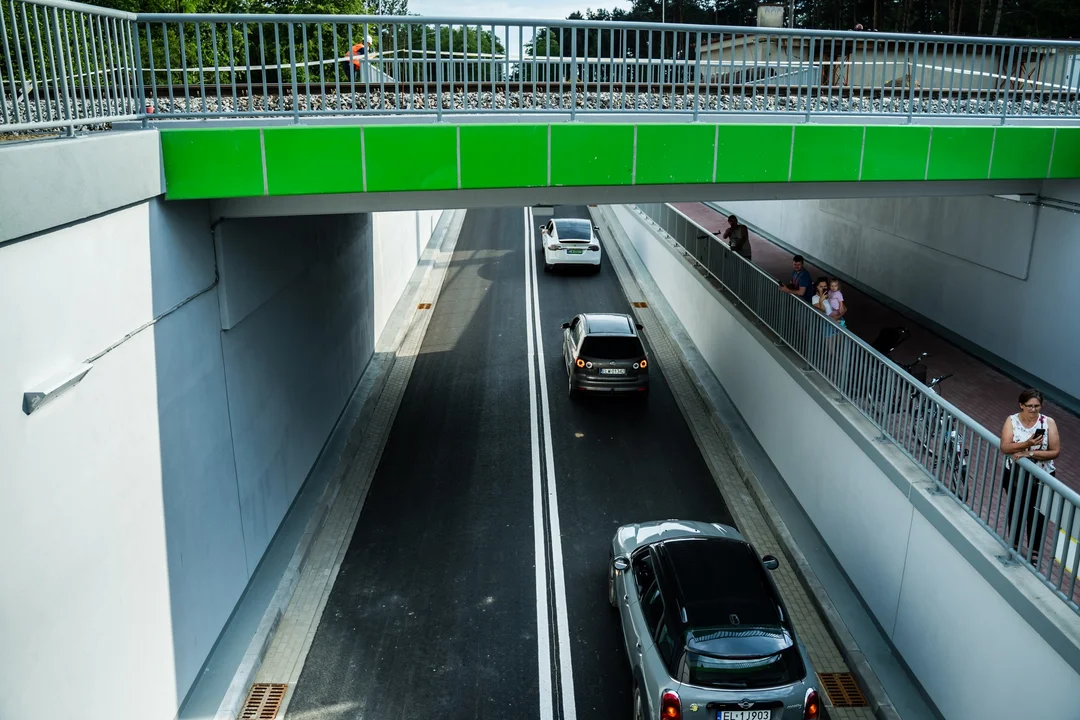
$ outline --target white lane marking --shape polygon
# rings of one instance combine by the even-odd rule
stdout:
[[[531,430],[534,528],[535,579],[536,587],[539,694],[540,720],[552,720],[554,716],[552,692],[552,667],[550,641],[545,536],[543,516],[543,494],[541,480],[540,448],[536,392],[535,347],[532,308],[533,303],[530,266],[533,250],[529,228],[532,219],[527,209],[524,213],[526,262],[525,260],[527,336]]]
[[[563,560],[554,463],[553,458],[550,415],[543,346],[540,338],[541,318],[536,265],[533,261],[529,263],[531,270],[531,282],[532,308],[535,313],[534,325],[537,329],[536,345],[540,371],[539,375],[541,402],[544,425],[544,443],[546,464],[547,496],[552,552],[552,570],[554,582],[556,613],[558,632],[558,650],[563,708],[563,720],[576,720],[576,711]],[[528,218],[527,228],[530,235],[533,231],[533,218],[531,208],[527,208]],[[533,258],[534,250],[530,249],[529,258]]]

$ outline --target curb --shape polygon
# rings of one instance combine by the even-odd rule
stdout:
[[[818,579],[813,569],[794,540],[776,509],[726,427],[717,417],[714,408],[712,420],[724,447],[740,476],[751,490],[751,494],[773,532],[781,542],[797,577],[825,621],[825,625],[844,659],[866,693],[870,706],[878,720],[902,720],[887,693]],[[688,369],[695,385],[707,404],[712,407],[700,384],[697,375]]]
[[[867,698],[871,709],[878,720],[902,720],[876,674],[857,644],[833,603],[758,480],[756,475],[719,415],[697,372],[687,360],[684,345],[676,335],[665,329],[673,346],[677,348],[679,360],[704,404],[709,410],[711,420],[723,447],[749,491],[750,495],[783,548],[801,585],[810,597],[849,669],[858,681]],[[636,250],[626,242],[621,225],[605,208],[596,208],[596,214],[601,216],[607,229],[620,231],[609,233],[611,240],[617,244],[624,258],[637,257]],[[636,282],[639,277],[632,262],[625,261]]]

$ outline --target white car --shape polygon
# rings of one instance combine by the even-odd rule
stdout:
[[[544,268],[546,272],[558,265],[591,265],[596,273],[600,270],[602,253],[596,233],[598,229],[585,219],[560,218],[550,220],[547,224],[540,227],[540,238],[544,252]]]

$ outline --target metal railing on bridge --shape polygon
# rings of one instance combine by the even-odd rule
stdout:
[[[1008,469],[997,437],[874,348],[806,302],[779,291],[779,281],[728,248],[724,243],[671,205],[658,203],[633,206],[643,217],[672,238],[714,280],[812,368],[880,430],[882,440],[890,440],[924,471],[939,492],[953,496],[979,524],[996,537],[1011,559],[1028,565],[1049,588],[1079,614],[1080,586],[1076,583],[1080,560],[1076,539],[1080,537],[1080,495],[1024,458]],[[1034,506],[1039,510],[1033,514],[1024,509]]]
[[[124,119],[309,117],[388,114],[427,115],[520,113],[602,114],[636,113],[713,118],[757,115],[823,122],[835,117],[882,118],[908,123],[925,118],[957,118],[973,122],[1075,123],[1080,117],[1080,42],[762,28],[610,22],[317,15],[131,14],[60,0],[0,0],[0,133],[97,126]]]

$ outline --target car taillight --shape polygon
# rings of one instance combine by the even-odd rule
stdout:
[[[673,691],[665,691],[661,697],[660,716],[663,720],[681,720],[682,716],[680,699],[677,693]]]
[[[642,359],[639,364],[640,368],[645,369],[648,365],[648,363],[646,359]]]
[[[806,694],[804,705],[804,709],[803,720],[819,720],[820,716],[820,703],[818,693],[813,689],[809,689]]]
[[[561,248],[560,247],[557,243],[553,243],[553,244],[548,245],[548,250],[553,251],[557,251]]]
[[[589,250],[592,251],[599,251],[599,246],[595,244],[593,244],[589,246]]]
[[[576,361],[576,366],[579,368],[584,368],[585,366],[585,362],[583,359],[579,358]]]

